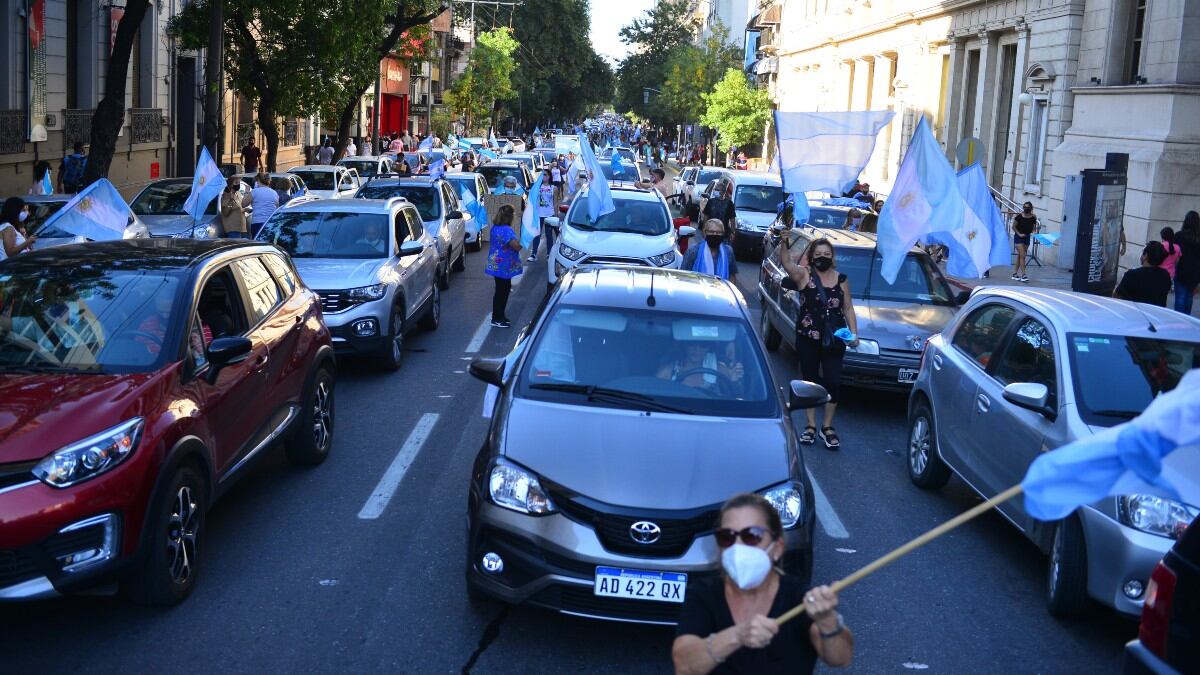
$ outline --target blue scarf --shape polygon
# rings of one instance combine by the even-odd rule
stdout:
[[[701,241],[692,270],[693,271],[728,280],[729,276],[729,257],[728,248],[725,244],[721,244],[715,263],[716,267],[715,273],[709,266],[708,243]]]

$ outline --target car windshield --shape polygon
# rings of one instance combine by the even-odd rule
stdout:
[[[762,185],[743,185],[736,188],[734,204],[737,210],[755,212],[776,213],[779,205],[784,199],[782,188],[778,186]]]
[[[0,273],[0,373],[29,372],[138,372],[154,369],[164,358],[163,349],[172,325],[172,313],[180,282],[176,274],[159,271],[129,270],[105,270],[95,266],[52,266],[36,275]]]
[[[508,159],[519,162],[527,167],[530,171],[534,171],[536,168],[532,157],[514,157],[510,156]]]
[[[373,259],[387,257],[389,248],[388,243],[389,220],[387,215],[374,213],[277,211],[263,227],[257,239],[275,244],[295,258]]]
[[[504,178],[511,176],[517,180],[518,187],[526,189],[524,171],[519,167],[507,167],[483,165],[477,168],[476,172],[484,176],[489,188],[493,190],[497,187]]]
[[[700,170],[698,175],[694,180],[695,185],[702,188],[707,186],[712,181],[723,176],[722,172],[718,170]]]
[[[367,178],[376,176],[378,173],[379,162],[375,160],[343,160],[338,163],[341,166],[357,170],[358,176]]]
[[[733,417],[770,417],[777,414],[777,402],[752,329],[745,321],[640,309],[564,306],[559,307],[544,323],[526,361],[520,395],[527,398],[566,403]]]
[[[25,202],[30,209],[30,215],[25,224],[27,231],[35,233],[38,238],[61,238],[74,237],[74,235],[53,225],[48,228],[40,229],[43,223],[52,215],[57,212],[66,204],[67,200],[62,201],[42,202]]]
[[[835,209],[811,207],[807,224],[816,228],[841,229],[845,226],[848,216],[848,211]]]
[[[336,174],[332,171],[293,171],[294,174],[300,176],[306,185],[310,190],[335,190],[335,178]]]
[[[622,232],[655,236],[665,234],[671,230],[672,226],[669,215],[663,205],[655,201],[624,199],[614,197],[615,212],[601,216],[595,224],[589,221],[587,198],[575,199],[570,211],[568,221],[570,225],[582,230],[609,232]]]
[[[900,267],[894,284],[889,284],[881,275],[882,258],[872,249],[843,247],[836,250],[838,272],[845,273],[850,281],[853,298],[857,300],[872,300],[945,306],[956,306],[952,290],[926,256],[911,253],[906,256]]]
[[[356,197],[368,199],[385,199],[397,196],[402,197],[415,205],[424,221],[432,221],[441,217],[441,201],[436,187],[419,185],[366,185],[356,193]]]
[[[1156,396],[1173,389],[1190,369],[1200,368],[1200,343],[1152,338],[1072,333],[1067,335],[1078,410],[1085,423],[1101,426],[1114,426],[1141,414]]]
[[[633,164],[626,162],[622,162],[619,172],[614,172],[611,162],[607,161],[601,161],[600,164],[601,171],[605,178],[610,181],[615,180],[627,182],[636,182],[639,178],[637,169]]]
[[[141,192],[130,206],[133,212],[138,215],[185,215],[184,206],[192,187],[190,182],[170,182],[150,185]],[[216,214],[219,199],[212,199],[205,212],[208,216]]]

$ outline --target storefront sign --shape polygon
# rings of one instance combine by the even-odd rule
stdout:
[[[110,6],[110,57],[115,48],[115,43],[117,36],[119,25],[125,13],[125,9],[121,7],[114,7]]]
[[[408,93],[408,67],[396,58],[388,58],[381,65],[381,92],[385,94],[398,95],[404,95]]]

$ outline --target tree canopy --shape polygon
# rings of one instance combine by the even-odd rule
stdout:
[[[617,109],[632,111],[643,117],[656,118],[661,116],[661,107],[653,91],[649,103],[645,103],[644,92],[647,88],[660,90],[667,78],[667,64],[674,49],[689,44],[698,27],[698,23],[690,10],[688,0],[664,0],[623,28],[620,33],[622,41],[634,49],[619,66],[616,105]]]
[[[660,117],[657,121],[666,126],[685,123],[703,116],[706,106],[703,94],[711,91],[728,70],[739,65],[741,54],[739,49],[729,42],[727,29],[719,23],[712,30],[710,36],[696,45],[689,43],[674,47],[667,61],[658,110]]]
[[[733,147],[745,145],[761,140],[767,122],[771,113],[771,104],[768,92],[749,85],[745,73],[738,68],[730,68],[716,85],[712,92],[703,96],[707,109],[701,120],[704,125],[714,128],[718,131],[718,147],[724,152]]]
[[[594,50],[589,37],[589,9],[587,0],[525,0],[513,13],[513,32],[520,45],[515,54],[519,66],[512,81],[518,96],[508,106],[510,112],[517,113],[524,119],[540,120],[582,117],[599,105],[611,102],[615,84],[611,68]]]
[[[510,28],[499,28],[479,34],[475,47],[471,52],[466,70],[445,93],[445,99],[454,111],[466,116],[467,128],[475,128],[485,119],[493,123],[499,104],[517,96],[511,80],[518,64],[513,55],[519,46]]]

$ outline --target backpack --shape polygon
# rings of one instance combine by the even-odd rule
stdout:
[[[75,154],[67,156],[64,160],[63,180],[64,184],[77,184],[82,180],[86,163],[86,158]]]

